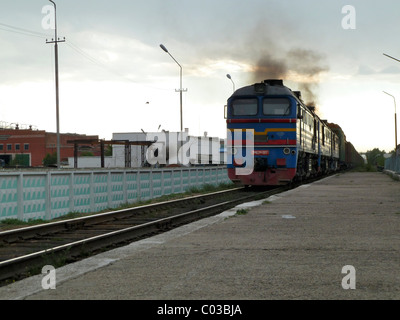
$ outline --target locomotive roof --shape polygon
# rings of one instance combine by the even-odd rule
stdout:
[[[283,85],[283,80],[264,80],[263,82],[243,87],[239,89],[234,92],[233,96],[242,95],[266,95],[264,94],[273,95],[290,95],[296,97],[293,91],[287,87]]]
[[[311,106],[307,106],[304,102],[301,97],[301,91],[293,91],[287,87],[283,84],[283,80],[279,79],[269,79],[259,83],[255,83],[255,84],[243,87],[236,90],[231,97],[238,96],[266,95],[289,95],[293,97],[315,116],[319,118],[315,111],[315,107]]]

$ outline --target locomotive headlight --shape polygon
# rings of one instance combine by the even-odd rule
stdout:
[[[290,153],[290,148],[285,148],[284,147],[283,152],[285,155],[289,155]]]

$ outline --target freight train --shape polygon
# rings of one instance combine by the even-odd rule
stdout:
[[[363,160],[351,143],[347,142],[343,131],[339,126],[320,119],[314,108],[305,104],[301,97],[301,92],[292,90],[284,85],[282,80],[273,79],[240,88],[228,99],[226,112],[228,139],[228,156],[227,160],[228,174],[231,181],[245,185],[267,186],[272,185],[282,185],[320,175],[361,164]]]

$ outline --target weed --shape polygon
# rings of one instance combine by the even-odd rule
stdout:
[[[244,215],[248,213],[248,210],[246,209],[240,209],[236,211],[236,215]]]
[[[64,215],[61,217],[59,217],[53,220],[68,219],[72,219],[77,218],[83,215],[82,214],[82,213],[75,211],[71,212],[67,213],[69,214]]]
[[[42,262],[39,264],[30,266],[27,270],[27,274],[29,275],[33,275],[40,274],[43,266],[48,265],[50,265],[54,267],[54,268],[58,268],[65,265],[68,260],[70,248],[66,248],[66,249],[60,252],[53,252],[43,254],[41,258],[42,258]]]
[[[7,218],[9,219],[4,219],[0,221],[0,230],[6,230],[21,227],[30,226],[40,224],[47,222],[46,220],[40,219],[30,219],[27,221],[20,220],[15,218]]]

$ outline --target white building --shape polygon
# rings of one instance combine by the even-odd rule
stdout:
[[[216,137],[208,137],[206,132],[203,137],[190,136],[187,128],[184,132],[170,132],[166,131],[146,133],[144,132],[119,133],[113,133],[112,141],[118,143],[112,145],[112,156],[104,158],[104,166],[107,168],[119,168],[130,167],[134,168],[149,167],[208,165],[213,165],[224,164],[224,140]],[[100,157],[78,157],[78,168],[92,168],[101,167],[101,161]],[[68,159],[70,169],[74,167],[74,157]]]

